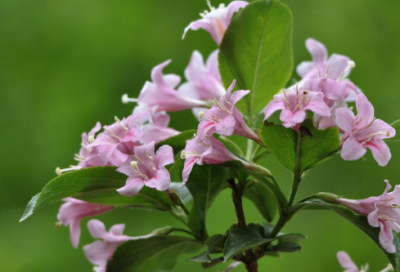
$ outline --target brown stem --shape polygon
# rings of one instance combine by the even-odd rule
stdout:
[[[232,197],[237,217],[238,221],[238,226],[241,228],[246,228],[247,226],[244,214],[242,203],[242,197],[243,193],[242,189],[237,186],[234,180],[235,179],[229,179],[228,182],[231,186],[232,190]],[[257,272],[258,270],[257,258],[254,254],[252,250],[253,249],[250,249],[245,251],[246,254],[242,257],[240,259],[245,265],[248,272]]]

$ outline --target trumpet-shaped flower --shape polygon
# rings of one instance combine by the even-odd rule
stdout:
[[[306,113],[308,109],[309,110],[320,116],[330,117],[331,113],[330,109],[323,100],[324,96],[323,92],[314,92],[301,89],[296,88],[288,91],[283,90],[283,93],[274,96],[274,98],[266,107],[264,111],[265,117],[264,121],[271,116],[275,111],[281,110],[280,119],[285,127],[294,127],[298,124],[302,123],[305,119],[307,115]]]
[[[249,93],[249,91],[240,90],[232,93],[236,81],[234,80],[224,96],[222,96],[219,100],[215,99],[215,103],[210,110],[208,110],[199,113],[199,120],[201,121],[198,128],[198,138],[200,141],[212,133],[216,133],[225,136],[231,136],[233,133],[243,137],[249,138],[261,143],[261,141],[258,135],[248,127],[244,120],[242,115],[235,105],[239,100]]]
[[[180,82],[180,77],[173,74],[164,75],[162,71],[171,61],[169,60],[162,63],[153,68],[151,76],[153,82],[146,82],[141,91],[138,99],[131,99],[126,96],[123,96],[123,102],[138,102],[139,106],[143,106],[151,108],[156,107],[157,111],[166,111],[171,112],[194,108],[195,107],[200,107],[209,105],[206,102],[186,96],[175,89]]]
[[[218,63],[218,50],[215,50],[208,58],[206,64],[204,64],[203,56],[198,51],[194,51],[189,64],[185,71],[185,75],[187,82],[183,84],[179,87],[178,92],[185,96],[190,97],[194,99],[205,100],[213,100],[216,96],[218,99],[225,94],[225,89],[222,83],[221,77],[219,72]]]
[[[174,162],[173,148],[167,145],[162,146],[154,153],[155,146],[153,141],[151,143],[140,146],[134,146],[134,155],[130,155],[126,161],[117,169],[117,171],[126,174],[128,178],[125,186],[117,190],[121,195],[130,196],[137,194],[141,190],[143,186],[154,188],[160,191],[164,191],[168,189],[171,181],[169,173],[165,166]]]
[[[148,120],[150,116],[150,112],[141,112],[143,113],[134,114],[125,119],[120,120],[115,116],[116,122],[109,126],[104,126],[104,132],[100,133],[96,138],[89,138],[89,142],[90,144],[85,147],[87,148],[95,148],[99,156],[104,164],[107,164],[118,148],[118,150],[125,154],[131,153],[133,146],[140,145],[140,141],[143,135],[143,132],[141,128],[144,122]]]
[[[101,239],[83,247],[84,252],[86,257],[92,264],[96,265],[95,270],[97,272],[106,272],[107,263],[112,257],[115,251],[120,244],[129,240],[146,239],[156,235],[152,233],[148,235],[136,237],[132,237],[123,235],[123,233],[125,226],[124,224],[118,224],[114,225],[110,228],[109,232],[106,231],[105,226],[101,221],[94,219],[88,222],[88,228],[91,234],[94,238]]]
[[[373,156],[380,166],[386,166],[391,157],[390,149],[382,139],[394,137],[396,133],[395,129],[380,119],[375,119],[373,106],[363,94],[359,94],[356,99],[357,115],[356,117],[350,108],[340,108],[336,110],[336,125],[345,132],[341,140],[342,146],[341,157],[345,160],[356,160],[364,156],[367,147],[372,151]]]
[[[393,243],[393,231],[398,233],[400,230],[400,185],[396,185],[394,190],[392,192],[388,193],[392,186],[390,185],[388,180],[385,180],[386,188],[383,194],[377,197],[370,197],[366,199],[356,200],[340,198],[334,201],[349,208],[357,213],[369,216],[368,217],[368,221],[371,226],[380,228],[379,239],[381,245],[388,253],[395,253],[396,249]]]
[[[114,208],[113,206],[95,204],[72,198],[67,198],[63,199],[66,203],[62,204],[59,210],[57,217],[65,226],[69,225],[70,231],[70,239],[73,246],[75,249],[78,246],[81,232],[80,225],[81,220],[87,217],[96,216],[107,212]]]
[[[228,161],[235,160],[241,160],[244,164],[247,162],[244,162],[229,151],[224,145],[224,144],[216,139],[211,135],[201,140],[195,138],[186,142],[186,146],[184,150],[181,154],[181,158],[185,159],[184,168],[182,172],[183,183],[186,183],[193,168],[194,164],[203,165],[203,163],[214,164],[220,164]]]
[[[210,11],[205,10],[204,13],[199,14],[202,18],[196,21],[190,23],[188,27],[185,28],[184,33],[182,39],[184,38],[189,29],[193,30],[197,30],[201,28],[209,32],[212,37],[217,44],[220,45],[227,29],[235,12],[249,4],[248,2],[242,1],[232,1],[226,8],[224,4],[222,4],[217,8],[212,7],[209,0],[207,1]]]
[[[340,251],[337,253],[337,257],[340,264],[344,269],[347,269],[343,272],[367,272],[369,268],[367,263],[365,266],[361,267],[361,270],[359,270],[355,263],[352,260],[348,254],[344,251]]]

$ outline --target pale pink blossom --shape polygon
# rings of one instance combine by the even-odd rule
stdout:
[[[356,117],[350,108],[340,108],[336,110],[336,123],[339,128],[344,131],[342,139],[341,138],[342,146],[341,157],[345,160],[356,160],[364,156],[368,147],[371,151],[373,156],[380,166],[385,166],[390,161],[391,155],[389,148],[383,140],[384,139],[394,137],[396,133],[395,129],[383,121],[374,117],[374,109],[372,105],[365,96],[364,94],[359,94],[356,99],[357,115]]]
[[[83,247],[84,252],[86,257],[91,263],[95,265],[95,272],[106,272],[107,262],[112,259],[112,257],[118,246],[127,241],[131,240],[146,239],[156,235],[152,233],[148,235],[136,237],[132,237],[123,235],[123,233],[125,226],[124,224],[118,224],[114,225],[110,228],[109,232],[106,231],[104,223],[98,220],[94,219],[88,222],[88,228],[91,234],[94,238],[101,239]]]
[[[188,27],[185,28],[184,33],[182,39],[184,38],[189,29],[193,30],[197,30],[201,28],[209,32],[212,37],[219,46],[229,25],[234,14],[240,10],[238,9],[244,8],[249,3],[244,1],[232,1],[226,8],[224,4],[222,4],[217,8],[212,7],[209,0],[207,1],[210,11],[205,10],[205,12],[200,14],[202,18],[196,21],[190,23]]]
[[[175,89],[179,84],[181,79],[178,75],[172,74],[163,75],[163,69],[172,61],[168,60],[154,67],[151,74],[152,82],[147,81],[141,91],[138,99],[131,99],[124,95],[122,99],[124,103],[131,102],[138,102],[139,107],[148,107],[150,108],[157,107],[157,111],[166,111],[170,112],[179,111],[196,107],[201,107],[209,105],[206,102],[186,96]]]
[[[234,80],[224,96],[222,96],[219,100],[215,99],[215,103],[210,110],[199,113],[199,120],[201,121],[198,127],[198,139],[201,140],[213,133],[225,136],[230,136],[234,134],[251,139],[258,142],[261,142],[260,137],[251,129],[247,125],[244,120],[242,115],[235,105],[239,100],[249,93],[249,91],[240,90],[232,93],[236,81]]]
[[[108,126],[104,126],[104,131],[95,137],[89,139],[90,144],[85,147],[89,149],[96,148],[96,151],[104,164],[108,164],[109,160],[117,155],[119,160],[126,159],[126,155],[131,153],[134,146],[140,145],[140,141],[143,135],[141,127],[150,117],[150,112],[140,112],[142,113],[134,114],[121,120],[115,117],[116,121],[114,124]]]
[[[218,99],[226,93],[225,89],[223,85],[219,71],[218,62],[218,50],[215,50],[208,58],[205,65],[204,62],[203,57],[200,52],[196,51],[193,52],[190,62],[188,66],[185,70],[185,77],[188,81],[179,87],[178,92],[188,97],[201,100],[212,100],[216,97]]]
[[[75,249],[78,246],[81,232],[80,225],[81,220],[87,217],[96,216],[107,212],[114,208],[113,206],[95,204],[72,198],[67,198],[63,199],[66,203],[62,204],[60,208],[57,216],[58,220],[64,224],[65,226],[69,225],[70,231],[70,239],[73,246]]]
[[[234,160],[238,160],[245,164],[248,164],[230,152],[224,145],[224,144],[216,139],[211,135],[201,140],[195,138],[186,142],[186,146],[184,150],[181,154],[181,158],[185,159],[184,168],[182,172],[183,184],[187,181],[194,165],[194,164],[203,165],[203,163],[212,164],[221,164],[228,161]]]
[[[396,249],[393,243],[393,230],[397,233],[400,232],[400,185],[396,185],[394,190],[392,192],[388,193],[392,186],[390,185],[388,180],[385,180],[386,188],[382,195],[375,197],[370,197],[366,199],[356,200],[341,198],[336,199],[335,202],[349,208],[357,213],[367,215],[369,224],[373,227],[380,227],[379,240],[381,245],[388,253],[395,253]]]
[[[134,155],[130,155],[126,161],[116,170],[128,176],[125,186],[117,190],[121,195],[130,196],[137,194],[142,188],[144,186],[150,187],[160,191],[164,191],[168,189],[171,181],[169,173],[165,166],[174,162],[173,148],[167,145],[162,146],[154,153],[155,146],[153,141],[151,143],[140,146],[135,146],[133,150]]]
[[[283,90],[283,93],[274,96],[273,100],[269,102],[264,111],[265,116],[264,121],[272,115],[276,111],[281,110],[280,119],[285,127],[294,127],[298,124],[301,124],[306,119],[307,115],[307,111],[309,110],[320,116],[330,117],[331,113],[330,109],[323,100],[324,96],[323,92],[318,92],[308,91],[304,89],[297,88],[287,91]]]
[[[337,253],[337,257],[339,262],[342,267],[342,268],[347,269],[343,272],[367,272],[368,268],[368,264],[364,267],[361,268],[361,270],[359,270],[355,263],[352,260],[348,254],[344,251],[340,251]]]

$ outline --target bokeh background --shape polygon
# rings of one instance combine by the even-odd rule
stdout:
[[[165,71],[182,75],[192,51],[196,49],[207,55],[215,49],[216,45],[205,31],[190,32],[184,41],[180,40],[185,26],[199,17],[198,13],[207,7],[205,0],[67,0],[1,0],[0,5],[0,151],[0,272],[36,271],[92,271],[92,266],[84,257],[81,246],[93,241],[85,227],[86,219],[82,225],[83,232],[79,250],[73,249],[69,241],[68,228],[55,228],[58,203],[44,208],[23,223],[17,223],[28,201],[55,175],[54,170],[57,166],[65,167],[72,163],[73,154],[80,148],[80,134],[91,129],[97,120],[109,125],[115,116],[123,117],[131,113],[133,105],[123,105],[119,99],[124,92],[136,97],[154,65],[169,59],[174,61]],[[311,59],[304,45],[305,38],[313,37],[325,43],[331,53],[338,53],[350,56],[357,64],[350,77],[363,90],[375,106],[377,117],[390,122],[400,118],[400,17],[400,2],[395,0],[376,1],[368,0],[282,0],[291,8],[294,18],[294,51],[296,64]],[[379,271],[388,263],[383,254],[367,237],[343,219],[328,211],[303,211],[285,227],[284,232],[299,232],[307,235],[308,239],[303,241],[301,253],[283,254],[283,258],[265,258],[260,260],[260,271],[342,271],[335,257],[337,251],[346,250],[359,265],[368,262],[372,271]],[[329,191],[352,198],[362,198],[383,193],[385,179],[389,179],[393,185],[400,183],[400,143],[389,143],[394,157],[386,168],[379,167],[370,154],[357,162],[345,162],[338,156],[319,166],[307,175],[299,192],[299,198],[321,191]],[[169,214],[131,210],[116,210],[100,217],[108,225],[125,222],[127,235],[142,235],[155,228],[167,225],[180,226]],[[219,196],[210,211],[208,221],[210,233],[223,233],[236,219],[228,190]],[[285,191],[289,191],[290,175],[271,157],[262,163],[272,170]],[[189,111],[186,115],[172,114],[171,126],[179,130],[184,130],[198,126]],[[184,261],[188,256],[184,256],[174,271],[202,271],[199,264]],[[263,222],[250,202],[244,202],[248,222]],[[225,266],[221,265],[209,271],[221,271]],[[242,266],[235,271],[245,271]],[[211,0],[216,7],[218,0]]]

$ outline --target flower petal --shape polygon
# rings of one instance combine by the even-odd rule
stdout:
[[[355,118],[354,114],[350,109],[346,108],[340,108],[335,111],[335,117],[336,115],[335,121],[338,127],[344,131],[351,134],[353,126],[354,122],[354,118]]]
[[[391,153],[389,148],[385,142],[383,140],[374,138],[374,139],[369,142],[366,143],[365,147],[370,149],[374,158],[378,163],[378,165],[382,166],[386,166],[390,160],[391,158]]]
[[[361,120],[358,126],[359,128],[363,128],[368,126],[373,121],[374,117],[374,108],[370,102],[368,100],[364,94],[359,94],[356,99],[357,115],[357,116],[361,118]]]
[[[353,136],[351,136],[345,140],[342,146],[341,157],[345,160],[347,160],[352,161],[357,160],[364,156],[366,152],[366,150],[363,145],[356,140]],[[339,111],[340,109],[336,110]]]
[[[356,269],[357,272],[359,270],[348,254],[344,251],[340,251],[337,253],[337,257],[340,264],[343,268],[348,269]]]
[[[118,193],[125,196],[131,196],[135,195],[140,192],[141,189],[143,188],[144,184],[143,180],[139,178],[128,178],[125,186],[124,186],[117,190]]]

